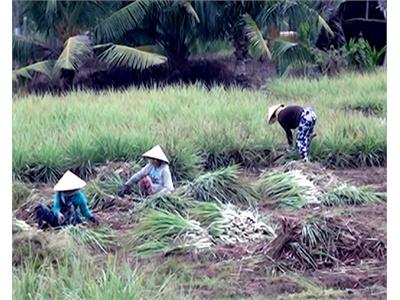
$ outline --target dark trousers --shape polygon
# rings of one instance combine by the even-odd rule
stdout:
[[[60,224],[57,217],[53,212],[49,206],[40,203],[35,207],[36,217],[36,221],[38,222],[39,228],[45,228],[49,226],[53,227],[57,227],[69,225],[76,225],[83,222],[80,217],[78,213],[73,206],[66,209],[61,209],[61,212],[64,216],[64,221]]]

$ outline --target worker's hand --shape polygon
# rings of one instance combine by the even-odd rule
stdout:
[[[58,221],[58,222],[60,225],[64,222],[65,218],[63,214],[62,213],[58,213],[57,217]]]
[[[130,186],[126,184],[125,184],[118,193],[119,198],[120,197],[122,197],[126,194],[130,192]]]

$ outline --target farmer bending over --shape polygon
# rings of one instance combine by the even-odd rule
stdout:
[[[56,192],[54,196],[54,201],[52,209],[42,203],[39,203],[36,208],[36,218],[40,229],[49,225],[53,227],[72,225],[83,223],[77,210],[78,208],[85,218],[97,224],[100,223],[91,212],[87,205],[87,200],[81,189],[87,184],[77,176],[68,170],[55,186],[54,189]]]
[[[269,108],[268,113],[268,120],[269,124],[273,124],[277,120],[286,132],[286,135],[289,146],[292,147],[293,143],[292,130],[297,128],[296,143],[298,151],[303,160],[307,162],[309,161],[309,153],[311,141],[313,137],[313,131],[316,123],[317,117],[312,108],[308,107],[303,108],[303,107],[296,105],[285,106],[283,103],[278,105],[275,105]]]
[[[138,172],[131,177],[124,185],[122,189],[118,194],[121,198],[125,194],[130,192],[130,190],[133,184],[139,182],[140,191],[147,196],[150,195],[165,193],[171,193],[174,189],[171,174],[169,167],[169,162],[166,156],[161,147],[157,145],[142,155],[144,157],[149,158],[149,163]]]

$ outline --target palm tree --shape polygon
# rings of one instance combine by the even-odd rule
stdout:
[[[120,44],[113,42],[101,43],[104,39],[101,34],[107,38],[116,36],[140,25],[149,11],[161,7],[161,2],[143,1],[139,0],[128,4],[123,4],[119,2],[106,2],[93,0],[89,1],[67,1],[49,0],[45,1],[31,1],[21,2],[23,10],[22,14],[32,21],[33,26],[31,30],[34,34],[32,38],[18,35],[13,35],[13,56],[14,60],[13,81],[21,79],[29,79],[37,73],[41,73],[51,79],[68,79],[69,86],[75,74],[86,61],[91,58],[96,58],[100,61],[111,66],[121,66],[139,70],[165,62],[167,58],[165,56],[128,45]]]
[[[250,47],[254,49],[259,56],[273,58],[277,63],[279,73],[284,73],[290,65],[308,63],[314,60],[312,50],[322,29],[333,37],[334,33],[321,14],[324,12],[325,5],[318,1],[290,0],[282,0],[278,1],[269,1],[264,5],[261,8],[257,7],[257,13],[252,16],[246,13],[243,17],[245,26],[244,30],[250,41]],[[341,1],[336,1],[335,7],[339,7]]]
[[[238,66],[241,67],[249,57],[249,48],[257,57],[272,58],[272,53],[281,65],[285,56],[293,59],[290,53],[300,53],[297,49],[303,46],[299,43],[280,40],[275,41],[275,51],[270,50],[276,32],[307,27],[309,35],[305,38],[306,42],[311,41],[322,26],[329,32],[330,28],[319,14],[314,2],[307,2],[299,0],[247,1],[221,1],[157,0],[114,1],[108,2],[95,0],[77,1],[45,0],[41,1],[23,1],[19,2],[22,15],[28,18],[30,37],[14,35],[13,44],[14,69],[13,74],[14,81],[32,78],[35,74],[40,73],[55,81],[61,79],[70,86],[75,75],[87,61],[93,60],[109,67],[120,67],[141,70],[167,62],[172,69],[184,72],[188,64],[189,48],[196,38],[206,40],[230,37],[233,43]],[[305,58],[298,54],[297,58]],[[239,68],[238,76],[242,75]]]
[[[84,1],[77,2],[66,1],[48,0],[41,1],[39,5],[25,4],[25,12],[35,23],[35,30],[41,33],[42,39],[29,39],[19,36],[15,36],[13,45],[15,65],[21,64],[24,66],[14,70],[13,75],[14,80],[21,78],[31,78],[34,73],[41,73],[51,78],[69,78],[69,86],[74,75],[88,59],[95,58],[111,67],[123,67],[138,70],[142,70],[168,61],[171,67],[178,70],[187,66],[190,45],[199,33],[198,26],[200,19],[190,1],[183,0],[167,1],[137,0],[133,2],[120,2]],[[94,15],[89,18],[84,18],[87,11]],[[81,22],[90,18],[91,22]]]
[[[305,56],[299,51],[293,51],[298,56],[289,55],[290,50],[300,48],[299,44],[288,40],[283,38],[277,39],[282,31],[300,31],[301,28],[306,26],[310,28],[308,36],[301,36],[308,42],[313,43],[322,27],[330,34],[334,34],[320,12],[322,12],[320,3],[315,1],[293,0],[272,0],[270,1],[219,1],[209,5],[208,14],[211,10],[218,11],[216,23],[220,24],[216,31],[223,33],[225,37],[229,37],[232,40],[235,50],[234,54],[237,62],[237,71],[236,76],[239,79],[244,77],[243,71],[245,62],[250,58],[250,51],[258,58],[270,59],[273,58],[278,61],[278,65],[282,65],[281,56],[288,56],[293,59],[301,59]],[[272,55],[273,50],[271,48],[273,44],[279,44],[280,47],[275,46],[275,55]]]

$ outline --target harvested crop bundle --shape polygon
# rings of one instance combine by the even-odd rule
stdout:
[[[16,181],[17,182],[13,182],[12,189],[12,210],[16,209],[22,204],[28,200],[29,198],[35,191],[31,189],[28,185],[22,182]]]
[[[187,250],[191,249],[200,250],[209,249],[212,243],[207,230],[203,229],[198,221],[186,219],[178,213],[174,213],[163,210],[157,210],[151,209],[143,217],[135,228],[133,233],[134,249],[139,255],[151,255],[157,253],[164,252],[164,253],[175,250]]]
[[[231,204],[204,203],[200,203],[190,210],[190,215],[195,219],[200,221],[201,225],[206,226],[209,233],[214,239],[216,241],[227,243],[237,243],[250,242],[264,240],[269,240],[275,237],[275,228],[262,221],[256,214],[249,210],[244,211]]]
[[[298,170],[291,170],[293,171],[283,172],[275,171],[271,173],[262,174],[256,185],[256,189],[260,194],[261,198],[271,203],[281,206],[296,208],[300,208],[308,204],[315,203],[319,203],[318,196],[319,192],[313,183],[309,180]]]
[[[74,256],[78,256],[82,259],[89,259],[89,255],[85,247],[79,244],[69,235],[62,231],[43,231],[30,227],[30,228],[26,227],[21,231],[13,233],[13,244],[12,242],[13,252],[12,259],[13,265],[20,265],[26,262],[33,262],[35,267],[39,267],[45,264],[52,263],[62,259],[68,259]],[[13,221],[13,227],[17,226],[21,227],[22,223]]]
[[[212,223],[222,219],[222,204],[220,204],[212,202],[204,202],[196,201],[194,204],[195,206],[189,210],[189,215],[193,218],[197,220],[204,226],[210,226]]]
[[[104,180],[99,180],[91,181],[85,189],[86,194],[89,200],[90,205],[95,209],[101,209],[105,206],[108,199],[113,199],[120,188],[123,184],[123,179],[118,175],[114,174]]]
[[[239,170],[237,166],[231,166],[229,167],[210,172],[200,176],[192,182],[188,182],[185,187],[188,194],[195,199],[201,201],[215,201],[225,203],[245,204],[246,205],[250,204],[257,196],[250,186],[240,180],[239,175]]]
[[[275,228],[272,226],[261,221],[260,218],[250,211],[242,211],[233,205],[229,204],[221,206],[221,217],[210,224],[209,229],[210,234],[221,242],[230,244],[235,243],[254,242],[252,241],[269,240],[275,238]]]
[[[97,227],[87,228],[81,225],[76,226],[68,226],[64,228],[60,231],[60,235],[63,232],[67,234],[73,238],[75,242],[90,249],[94,251],[99,250],[106,254],[111,247],[116,245],[116,236],[112,229],[105,227]]]
[[[143,208],[151,208],[169,211],[170,212],[178,212],[182,214],[184,211],[193,206],[193,201],[190,197],[186,196],[182,190],[178,188],[174,193],[168,194],[158,194],[150,196],[142,200],[143,204]]]
[[[306,163],[299,161],[294,160],[289,162],[277,168],[277,171],[287,172],[295,170],[301,171],[304,176],[315,185],[318,190],[323,191],[338,185],[340,182],[339,178],[329,171],[321,164],[316,162],[310,163]]]
[[[365,186],[363,187],[358,187],[345,185],[341,185],[343,186],[336,187],[321,195],[320,199],[322,204],[329,206],[352,205],[358,205],[373,202],[385,201],[386,197],[386,193],[375,192],[370,188]]]
[[[268,259],[263,259],[263,264],[267,261],[273,259],[274,263],[278,264],[286,270],[293,270],[316,269],[329,267],[329,268],[344,264],[352,264],[367,259],[376,259],[382,261],[386,261],[386,247],[385,232],[377,230],[362,223],[337,216],[313,216],[299,222],[292,219],[283,219],[280,231],[275,239],[265,246],[260,249],[256,249],[255,252],[260,252]]]
[[[14,218],[13,217],[12,226],[12,233],[15,234],[21,232],[28,231],[33,229],[30,225],[25,222],[25,221]]]

